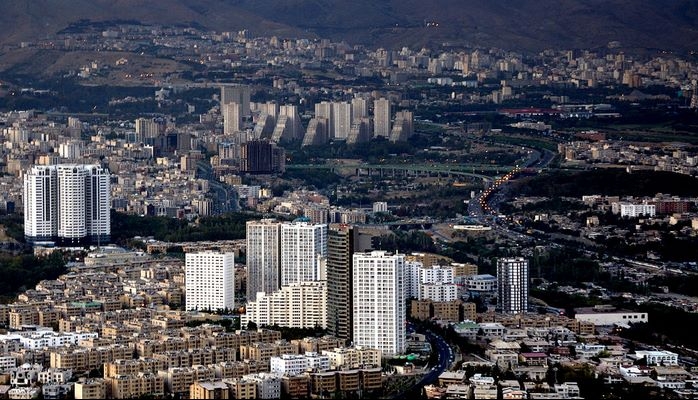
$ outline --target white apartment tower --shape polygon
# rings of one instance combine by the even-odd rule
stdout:
[[[343,102],[332,103],[333,115],[333,132],[332,139],[346,140],[348,138],[352,122],[352,107],[351,103]]]
[[[515,314],[526,313],[528,309],[528,261],[521,257],[514,258],[502,258],[497,261],[497,279],[498,301],[498,308],[503,313]]]
[[[223,253],[211,251],[187,253],[185,257],[185,278],[186,310],[209,310],[214,311],[234,308],[235,287],[234,282],[234,253]]]
[[[368,117],[368,103],[366,99],[357,97],[352,99],[351,104],[351,110],[352,114],[351,121],[353,123],[358,120]]]
[[[386,356],[404,353],[406,349],[406,331],[405,326],[406,312],[404,276],[405,255],[399,254],[392,255],[383,251],[373,251],[369,253],[353,253],[353,337],[355,345],[378,349]]]
[[[110,239],[110,176],[108,170],[96,165],[63,164],[47,166],[34,166],[24,176],[24,210],[25,236],[29,242],[56,241],[62,244],[108,243]]]
[[[292,223],[284,223],[281,227],[281,285],[284,286],[292,283],[325,280],[325,266],[327,257],[328,229],[327,224],[311,224],[308,219],[300,218]]]
[[[248,221],[246,224],[246,255],[247,277],[247,301],[252,302],[257,300],[257,293],[261,292],[270,294],[279,289],[280,285],[280,251],[281,223],[272,219],[265,219],[258,221]]]
[[[323,101],[323,102],[315,104],[315,118],[323,118],[327,120],[326,129],[327,135],[329,139],[334,139],[334,126],[335,122],[334,113],[334,103]]]
[[[374,137],[382,137],[389,138],[391,133],[390,114],[391,116],[390,102],[388,99],[382,98],[374,101]]]
[[[57,226],[58,222],[57,209],[57,198],[58,186],[56,169],[52,166],[35,166],[26,173],[24,180],[24,191],[23,195],[24,207],[24,230],[26,239],[31,242],[53,240],[57,235]]]
[[[242,105],[236,102],[221,104],[221,110],[223,115],[224,133],[226,135],[232,135],[242,130]]]

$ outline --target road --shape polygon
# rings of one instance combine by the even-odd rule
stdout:
[[[208,180],[210,189],[209,192],[213,193],[213,214],[220,214],[233,211],[238,211],[239,208],[237,192],[231,187],[217,180],[212,171],[210,164],[204,161],[197,162],[197,172],[200,178]]]
[[[438,356],[438,363],[429,370],[429,372],[424,375],[421,380],[404,392],[392,398],[396,399],[416,399],[423,398],[422,390],[424,386],[436,383],[438,380],[439,375],[448,370],[451,363],[454,359],[453,351],[451,348],[442,337],[430,331],[424,333],[432,346],[432,351],[436,349]]]

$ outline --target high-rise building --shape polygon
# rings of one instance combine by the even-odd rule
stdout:
[[[315,117],[310,120],[302,143],[302,147],[308,146],[319,145],[325,145],[328,141],[327,127],[329,122],[326,118],[320,117]]]
[[[54,241],[64,244],[108,243],[110,239],[110,178],[108,170],[96,165],[63,164],[47,166],[34,166],[26,174],[24,180],[24,208],[25,236],[29,242]]]
[[[528,309],[528,261],[521,257],[507,258],[498,259],[497,264],[497,280],[498,302],[497,307],[501,312],[513,314],[526,313]]]
[[[163,124],[156,121],[152,118],[148,119],[144,118],[139,118],[135,120],[135,142],[140,143],[145,143],[160,135],[164,131]]]
[[[185,276],[186,310],[209,310],[213,311],[230,309],[234,308],[235,287],[234,282],[234,253],[223,253],[211,251],[187,253],[185,257]]]
[[[414,131],[413,113],[410,111],[402,111],[398,112],[397,111],[391,132],[390,139],[391,142],[406,141],[413,135]]]
[[[326,131],[329,139],[334,139],[334,126],[335,122],[334,113],[334,103],[323,101],[323,102],[315,104],[315,118],[323,118],[327,120],[326,125]]]
[[[283,148],[277,146],[273,143],[262,140],[253,140],[245,143],[240,146],[240,172],[252,174],[269,174],[279,172],[283,172],[285,168],[285,152]]]
[[[278,143],[285,140],[293,141],[302,139],[303,134],[299,116],[297,106],[293,105],[281,105],[279,111],[279,117],[285,117],[282,133],[275,132],[273,135],[274,141]],[[277,119],[277,127],[274,131],[279,130],[281,118]]]
[[[379,349],[386,356],[404,353],[406,349],[406,312],[404,274],[404,268],[405,258],[403,254],[390,254],[383,251],[373,251],[369,253],[353,253],[353,341],[356,346],[364,346]]]
[[[353,317],[352,276],[354,245],[354,228],[348,225],[331,225],[328,231],[327,285],[328,299],[327,303],[328,309],[328,333],[335,337],[349,341],[352,340]]]
[[[250,86],[237,84],[233,85],[223,85],[221,88],[221,93],[220,102],[221,106],[232,103],[236,103],[240,104],[241,110],[241,116],[246,116],[250,115],[250,100],[251,90]]]
[[[382,137],[389,138],[391,133],[391,129],[390,118],[391,113],[390,100],[383,98],[374,101],[374,137]]]
[[[242,109],[241,104],[234,102],[230,103],[224,104],[221,105],[223,115],[224,127],[224,135],[231,135],[242,130]]]
[[[371,128],[370,119],[366,117],[355,120],[354,123],[353,121],[347,140],[347,144],[354,145],[352,144],[362,143],[370,141],[371,137]]]
[[[352,107],[350,103],[344,102],[332,103],[333,117],[333,133],[331,137],[334,139],[345,140],[348,138],[352,122]]]
[[[271,219],[264,219],[260,221],[248,221],[246,224],[246,242],[247,288],[247,301],[252,302],[257,300],[257,293],[262,292],[270,294],[279,289],[280,285],[280,251],[281,223]]]
[[[351,104],[351,111],[352,115],[351,118],[351,122],[354,123],[358,120],[369,117],[368,110],[368,103],[366,99],[357,97],[352,99]]]
[[[300,218],[292,223],[284,223],[281,227],[281,286],[287,285],[291,283],[312,281],[325,280],[325,266],[327,255],[327,224],[311,224],[307,218]]]

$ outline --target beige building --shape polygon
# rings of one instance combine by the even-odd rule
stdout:
[[[105,378],[107,385],[107,393],[108,397],[116,399],[125,399],[137,397],[141,397],[145,395],[153,395],[155,396],[164,395],[164,379],[152,373],[139,373],[135,375],[120,375],[113,377]]]
[[[298,345],[299,349],[299,354],[303,354],[306,352],[312,352],[321,353],[325,350],[331,350],[339,347],[343,347],[345,341],[341,339],[331,336],[325,336],[318,338],[306,338],[298,340],[291,340],[291,343]]]
[[[321,354],[329,356],[330,361],[330,365],[332,369],[349,368],[354,368],[362,366],[381,365],[381,351],[377,349],[358,347],[345,348],[339,347],[332,350],[323,350]]]
[[[200,382],[196,381],[190,386],[189,393],[189,399],[230,399],[230,391],[228,385],[221,381],[208,381]]]
[[[257,382],[249,379],[243,378],[235,378],[237,379],[226,380],[224,381],[229,388],[234,399],[257,399]]]
[[[75,399],[104,399],[107,397],[106,386],[106,381],[103,379],[91,379],[84,381],[76,382],[74,386]]]
[[[240,354],[241,358],[246,360],[261,361],[268,365],[272,356],[279,356],[283,354],[298,354],[298,346],[284,340],[280,340],[273,343],[255,343],[248,345],[240,345]]]

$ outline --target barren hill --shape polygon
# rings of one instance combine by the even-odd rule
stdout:
[[[618,41],[627,49],[662,49],[681,52],[698,51],[698,0],[400,0],[152,0],[148,1],[126,0],[22,0],[0,2],[0,26],[4,27],[0,43],[15,43],[22,40],[44,37],[59,31],[77,20],[103,21],[108,20],[131,20],[146,23],[197,25],[218,31],[248,29],[257,35],[320,36],[355,43],[396,47],[404,45],[425,46],[446,42],[533,51],[549,48],[594,48],[606,46],[609,41]]]

